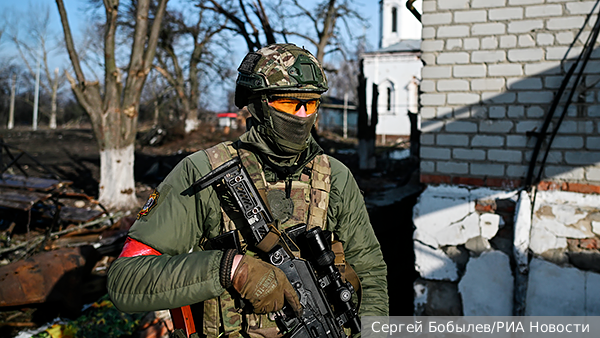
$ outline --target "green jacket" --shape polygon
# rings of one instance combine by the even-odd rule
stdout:
[[[218,280],[222,251],[202,251],[198,244],[203,237],[211,238],[219,234],[222,215],[219,200],[214,190],[210,187],[190,196],[186,191],[193,183],[212,170],[205,151],[200,151],[190,155],[180,162],[157,188],[158,195],[150,208],[144,208],[145,214],[138,219],[130,229],[128,236],[157,250],[161,255],[121,257],[114,261],[108,273],[107,291],[117,308],[125,312],[149,311],[176,308],[218,297],[225,291]],[[362,304],[359,311],[360,316],[388,316],[387,270],[378,241],[371,226],[362,195],[349,169],[336,159],[330,157],[331,169],[331,187],[327,218],[327,228],[333,231],[343,244],[346,258],[361,279],[363,289]],[[265,176],[268,182],[275,180],[276,175],[265,167]],[[318,146],[309,151],[323,152]]]

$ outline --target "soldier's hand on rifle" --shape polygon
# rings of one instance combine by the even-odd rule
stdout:
[[[285,299],[299,317],[302,313],[302,308],[297,294],[283,272],[278,268],[261,260],[245,255],[234,255],[230,269],[229,282],[240,294],[243,298],[248,300],[253,306],[255,313],[262,314],[273,312],[281,310],[284,304]],[[222,275],[227,272],[227,262],[222,269],[221,283],[225,286],[229,286],[223,283],[224,276]],[[224,256],[224,261],[232,254],[228,251]]]

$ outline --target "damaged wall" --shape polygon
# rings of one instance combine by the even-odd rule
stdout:
[[[515,190],[524,185],[533,151],[547,115],[552,117],[548,134],[557,125],[565,94],[554,115],[550,115],[552,103],[574,59],[583,52],[598,16],[596,1],[534,0],[424,0],[423,5],[422,58],[425,62],[420,89],[421,141],[421,182],[430,185],[420,197],[414,209],[416,268],[421,277],[415,282],[415,314],[428,315],[600,315],[600,256],[599,247],[600,165],[600,52],[593,50],[575,94],[550,148],[540,183],[523,191]]]
[[[423,192],[414,208],[414,222],[416,229],[414,234],[415,268],[421,277],[414,283],[416,315],[447,315],[510,316],[516,314],[533,315],[600,316],[600,253],[598,249],[600,232],[600,196],[568,192],[538,191],[533,208],[533,218],[514,222],[515,206],[519,203],[517,191],[496,191],[485,188],[472,188],[442,185],[429,187]],[[530,262],[525,261],[525,278],[520,278],[519,259],[515,249],[520,241],[514,237],[515,229],[523,226],[530,220],[528,246],[533,255]]]

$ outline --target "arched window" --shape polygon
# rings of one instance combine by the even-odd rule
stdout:
[[[390,30],[394,33],[397,32],[397,17],[398,19],[397,7],[393,7],[392,9],[391,18],[392,29]]]
[[[396,93],[394,83],[388,79],[385,79],[378,84],[379,92],[380,94],[378,98],[378,110],[380,113],[391,114],[395,114],[395,110],[396,101],[395,97]]]

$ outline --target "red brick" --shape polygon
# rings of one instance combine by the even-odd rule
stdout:
[[[452,184],[458,185],[479,186],[484,186],[484,180],[479,178],[461,177],[453,177],[452,180]]]
[[[495,211],[495,206],[491,204],[481,204],[477,203],[475,206],[475,210],[479,212],[488,213],[494,213]]]
[[[573,192],[589,194],[600,194],[600,186],[591,184],[583,183],[554,182],[552,181],[543,181],[538,184],[538,189],[543,191],[546,190],[559,190]]]
[[[597,250],[598,248],[598,241],[594,238],[589,238],[585,239],[581,239],[579,242],[579,247],[581,248],[593,250]]]
[[[558,190],[562,190],[561,185],[562,183],[559,182],[543,181],[538,184],[537,188],[541,191]]]
[[[428,184],[450,184],[451,180],[450,181],[450,176],[442,175],[430,175],[422,174],[421,173],[420,178],[421,183]]]
[[[600,186],[592,185],[593,184],[572,183],[566,183],[567,187],[567,191],[580,193],[591,194],[600,194]]]
[[[509,179],[491,178],[487,178],[485,182],[487,187],[499,187],[505,189],[513,189],[517,188],[522,185],[521,184],[521,180],[515,179]]]

